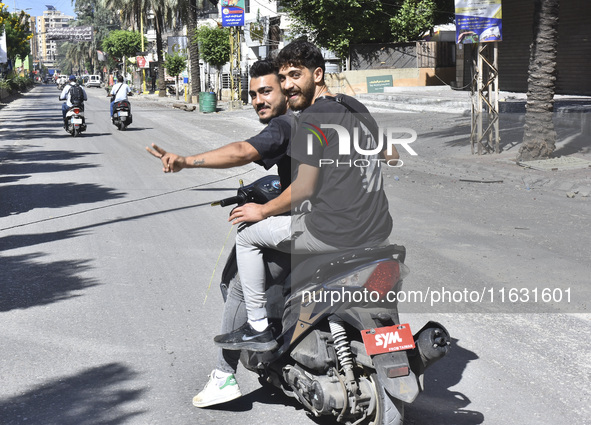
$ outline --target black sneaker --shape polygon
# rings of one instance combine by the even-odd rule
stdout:
[[[214,337],[214,343],[219,347],[230,350],[239,350],[244,349],[261,352],[275,349],[278,345],[273,336],[270,325],[264,330],[260,332],[254,330],[250,324],[247,322],[239,328],[231,332]]]

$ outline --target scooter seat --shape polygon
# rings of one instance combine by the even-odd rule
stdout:
[[[406,255],[406,250],[404,246],[394,244],[380,247],[360,248],[356,248],[338,252],[318,254],[308,254],[299,259],[297,255],[292,256],[292,271],[287,280],[292,288],[298,287],[308,282],[315,283],[321,282],[365,264],[375,261],[394,258],[403,263]]]

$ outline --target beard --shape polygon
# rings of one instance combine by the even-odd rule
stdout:
[[[309,84],[302,86],[300,90],[297,92],[299,95],[297,99],[288,98],[289,108],[295,111],[299,111],[305,109],[311,105],[314,99],[315,89],[315,85],[313,81],[310,81]]]
[[[287,110],[287,106],[286,102],[281,104],[276,106],[269,107],[264,109],[267,111],[267,115],[263,117],[262,118],[259,114],[259,122],[263,124],[267,124],[274,118],[281,115],[285,114]],[[257,110],[257,114],[258,116],[258,112]]]

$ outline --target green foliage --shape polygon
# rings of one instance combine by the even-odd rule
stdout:
[[[122,58],[125,56],[134,56],[141,51],[141,38],[142,36],[139,32],[133,31],[116,30],[109,33],[109,35],[103,40],[102,45],[104,51],[113,56],[118,58]]]
[[[11,77],[13,78],[0,79],[0,89],[4,89],[11,93],[23,92],[34,85],[34,81],[31,78],[18,76]]]
[[[350,44],[381,43],[389,43],[397,41],[412,41],[417,39],[421,32],[429,30],[433,24],[452,22],[454,17],[454,0],[390,0],[386,1],[374,0],[295,0],[281,3],[285,10],[294,23],[292,28],[298,36],[302,35],[313,41],[319,46],[332,50],[343,58],[348,57]],[[412,10],[419,11],[421,16],[412,16]]]
[[[402,42],[412,40],[416,40],[420,38],[422,34],[430,29],[434,26],[435,12],[436,6],[433,0],[404,0],[398,12],[390,20],[393,42]]]
[[[201,57],[208,63],[213,66],[218,68],[229,62],[231,49],[230,46],[230,32],[228,28],[215,27],[215,28],[204,25],[198,28],[195,33],[195,37],[200,46],[199,49]]]
[[[24,59],[31,53],[29,41],[32,37],[29,26],[29,20],[30,16],[21,10],[20,14],[14,13],[9,15],[4,21],[6,34],[7,52],[8,59],[12,62],[17,58]]]
[[[164,66],[170,76],[177,77],[186,67],[186,57],[183,56],[176,53],[173,55],[167,55],[166,62],[165,60]]]

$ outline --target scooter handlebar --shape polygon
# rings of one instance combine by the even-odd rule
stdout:
[[[238,196],[234,196],[220,200],[211,204],[213,206],[219,206],[217,205],[224,207],[229,205],[238,204],[242,202],[243,202],[244,198],[243,196],[237,195]]]

